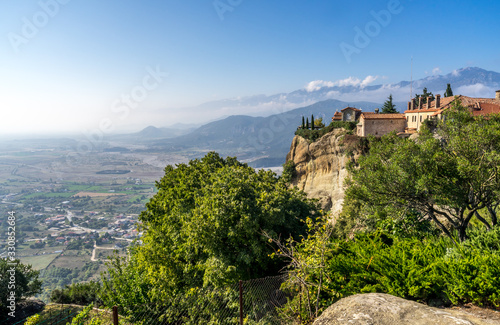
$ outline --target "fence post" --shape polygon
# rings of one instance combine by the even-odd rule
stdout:
[[[243,325],[243,291],[242,282],[240,279],[239,284],[239,296],[240,314],[240,325]]]
[[[118,318],[118,308],[117,306],[113,306],[113,314],[112,312],[113,320],[113,325],[119,325]]]

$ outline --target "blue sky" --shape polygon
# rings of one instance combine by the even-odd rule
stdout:
[[[209,101],[242,96],[288,92],[303,88],[313,80],[335,81],[352,77],[363,80],[368,76],[378,76],[374,83],[391,83],[410,79],[410,57],[414,60],[414,80],[437,72],[445,74],[462,67],[475,66],[500,72],[500,47],[498,40],[500,5],[498,1],[472,1],[362,0],[344,1],[194,0],[130,1],[64,0],[0,1],[0,133],[45,132],[79,132],[112,121],[114,131],[139,129],[146,125],[165,126],[179,122],[200,122],[210,116],[209,112],[202,117],[189,115],[189,107]],[[136,93],[133,108],[126,110],[117,103],[142,85],[143,90]],[[350,46],[355,51],[348,55],[343,52],[341,44]],[[356,42],[357,30],[369,35]]]

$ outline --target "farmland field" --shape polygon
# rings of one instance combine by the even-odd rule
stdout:
[[[101,150],[85,154],[76,153],[72,148],[75,142],[69,139],[49,140],[20,140],[9,143],[0,141],[0,256],[5,256],[8,211],[16,214],[16,255],[23,263],[30,264],[36,269],[42,271],[41,275],[44,285],[42,299],[46,300],[51,290],[75,281],[85,281],[99,278],[99,273],[105,270],[106,258],[114,253],[112,249],[96,249],[95,259],[91,260],[94,243],[99,240],[98,246],[113,248],[117,243],[120,247],[119,255],[125,255],[132,238],[138,235],[136,222],[139,214],[145,207],[145,203],[156,193],[155,182],[163,176],[165,165],[188,161],[180,155],[146,151],[133,151],[138,148],[144,150],[145,146],[130,145],[129,151],[120,153]],[[106,173],[110,170],[126,170],[127,174]]]

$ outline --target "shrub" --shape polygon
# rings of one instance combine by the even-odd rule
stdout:
[[[298,135],[312,142],[313,142],[320,138],[324,135],[330,132],[334,129],[342,128],[348,131],[352,131],[356,128],[357,122],[334,121],[335,122],[331,122],[329,126],[318,129],[312,130],[300,128],[295,132],[295,135]]]
[[[498,239],[500,232],[500,227],[495,227],[490,231],[478,229],[471,231],[471,239],[459,245],[452,239],[427,233],[427,237],[408,237],[406,233],[402,236],[395,237],[380,230],[369,233],[357,233],[352,240],[341,240],[330,238],[328,244],[324,245],[326,261],[321,263],[317,258],[318,237],[310,234],[307,239],[295,244],[293,257],[290,267],[292,276],[285,285],[294,296],[283,310],[288,310],[288,317],[293,317],[299,314],[305,319],[314,319],[302,311],[318,309],[318,314],[341,298],[360,293],[379,292],[430,304],[469,303],[479,305],[500,307],[500,245]]]
[[[91,281],[87,283],[78,283],[67,285],[62,289],[57,289],[53,290],[50,296],[51,302],[69,304],[87,305],[91,303],[102,304],[102,302],[99,297],[101,286],[98,282]]]
[[[287,183],[290,183],[292,180],[296,175],[296,166],[293,160],[290,160],[283,165],[283,171],[282,176],[283,180]]]

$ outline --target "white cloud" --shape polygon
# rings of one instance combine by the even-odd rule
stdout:
[[[351,76],[345,79],[338,80],[334,82],[330,81],[326,81],[320,80],[312,81],[304,88],[309,92],[317,91],[324,87],[328,87],[330,88],[336,86],[342,87],[347,86],[358,86],[362,88],[367,86],[372,83],[380,77],[369,75],[362,80],[358,78]]]
[[[316,91],[324,87],[333,87],[334,85],[334,83],[330,81],[316,80],[317,81],[312,81],[304,88],[308,91],[306,92],[311,92]]]
[[[465,86],[458,87],[457,89],[453,89],[454,94],[457,95],[459,94],[471,97],[486,98],[494,98],[495,96],[495,89],[484,85],[485,84],[478,83],[477,84]]]
[[[365,87],[370,84],[377,80],[380,77],[378,76],[372,76],[370,75],[366,77],[361,83],[361,87]]]
[[[441,73],[442,72],[440,68],[438,67],[437,67],[433,69],[432,72],[433,75],[437,75]]]
[[[457,70],[453,70],[452,73],[453,76],[459,76],[460,74],[461,73]]]
[[[343,79],[335,82],[333,83],[337,86],[343,87],[341,86],[358,86],[361,82],[361,80],[357,78],[353,77],[348,77],[350,78]]]

